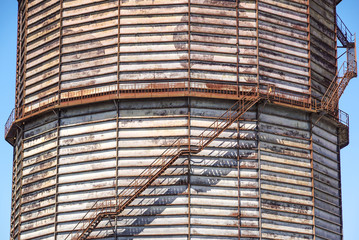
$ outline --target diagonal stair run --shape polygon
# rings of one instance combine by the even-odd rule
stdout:
[[[102,220],[107,217],[110,218],[122,213],[128,205],[129,205],[143,192],[169,167],[180,157],[189,154],[196,154],[200,152],[205,148],[224,131],[237,120],[261,99],[257,91],[255,92],[247,92],[240,96],[238,101],[225,112],[222,116],[217,119],[206,129],[198,136],[198,143],[191,147],[187,139],[179,138],[156,159],[135,179],[124,189],[118,195],[118,204],[112,204],[111,201],[103,202],[97,201],[82,219],[68,235],[65,239],[78,240],[86,240]]]
[[[189,142],[181,138],[178,139],[158,157],[158,158],[124,189],[118,194],[118,200],[116,204],[110,201],[97,201],[65,239],[78,240],[84,240],[90,238],[91,233],[93,232],[101,221],[107,217],[111,218],[120,214],[166,170],[170,166],[181,156],[191,154],[196,154],[200,152],[205,148],[232,124],[261,99],[267,99],[269,95],[260,95],[257,88],[257,91],[249,93],[241,93],[237,102],[198,136],[198,143],[191,147]],[[339,40],[347,50],[347,61],[343,63],[326,92],[323,96],[319,107],[314,109],[316,111],[324,111],[334,116],[337,115],[338,102],[349,82],[353,78],[357,76],[356,43],[355,35],[350,32],[338,15],[337,18],[337,35]]]
[[[329,113],[335,113],[338,109],[338,104],[339,100],[348,84],[351,79],[357,76],[356,69],[356,62],[350,62],[352,63],[344,62],[343,63],[324,95],[323,95],[321,103],[321,108]]]

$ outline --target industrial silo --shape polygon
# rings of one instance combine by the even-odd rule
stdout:
[[[336,14],[336,0],[35,0],[19,0],[16,94],[15,108],[6,125],[6,140],[14,146],[11,229],[11,240],[36,239],[240,239],[342,239],[342,215],[340,169],[340,149],[348,144],[349,124],[348,115],[338,109],[338,100],[350,79],[356,76],[355,38]],[[340,43],[347,49],[346,63],[337,64],[337,35]]]

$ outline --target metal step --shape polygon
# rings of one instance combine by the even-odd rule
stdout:
[[[65,240],[72,234],[77,231],[81,231],[80,235],[72,237],[73,240],[83,240],[87,239],[97,226],[103,219],[105,215],[117,215],[124,211],[128,205],[129,205],[169,167],[181,156],[191,154],[197,154],[205,148],[224,131],[261,99],[260,95],[258,94],[251,96],[243,96],[222,115],[199,135],[199,142],[196,146],[189,148],[182,138],[177,139],[174,143],[161,154],[157,159],[123,190],[118,195],[119,202],[118,206],[109,206],[96,202],[90,211],[98,212],[97,216],[94,216],[91,222],[82,229],[77,229],[78,223],[75,227],[65,239]],[[88,221],[87,213],[80,222]]]

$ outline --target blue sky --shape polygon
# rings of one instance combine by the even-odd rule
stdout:
[[[4,125],[14,105],[15,78],[16,64],[16,50],[17,8],[17,0],[0,0],[0,104],[1,108],[0,113],[0,152],[2,156],[0,162],[0,239],[9,239],[10,223],[11,195],[12,163],[12,148],[4,139]],[[353,79],[346,90],[340,102],[341,109],[350,114],[350,144],[341,151],[342,166],[342,184],[344,224],[344,236],[346,240],[357,239],[359,224],[358,218],[359,214],[359,159],[356,158],[359,156],[359,107],[355,104],[359,103],[359,99],[355,98],[359,91],[359,79]],[[338,6],[337,11],[350,30],[359,34],[359,15],[358,17],[359,4],[359,0],[344,0]]]
[[[347,240],[353,240],[358,239],[358,233],[359,223],[358,219],[359,213],[359,176],[358,172],[359,168],[359,163],[358,159],[359,153],[359,108],[357,104],[359,99],[355,99],[359,91],[359,80],[357,77],[356,79],[352,79],[349,85],[346,89],[340,101],[340,108],[350,115],[350,144],[346,148],[342,149],[341,154],[342,181],[343,213],[344,217],[343,221],[344,227],[344,238]],[[348,27],[353,33],[356,32],[359,40],[359,17],[358,13],[359,7],[359,0],[344,0],[338,5],[337,12]]]

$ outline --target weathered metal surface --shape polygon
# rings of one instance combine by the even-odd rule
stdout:
[[[250,87],[272,84],[283,98],[308,99],[307,106],[312,109],[310,97],[321,99],[336,71],[335,6],[331,1],[281,1],[263,0],[253,1],[163,0],[59,1],[24,0],[19,2],[19,36],[18,49],[16,117],[29,116],[24,123],[12,128],[15,139],[12,216],[12,239],[64,239],[98,199],[112,199],[134,179],[178,137],[188,138],[190,144],[196,145],[199,141],[196,137],[230,106],[240,91],[250,91]],[[91,235],[104,239],[114,239],[114,230],[118,235],[117,239],[259,239],[315,239],[342,239],[340,169],[337,124],[323,117],[319,122],[313,113],[262,102],[243,115],[243,119],[233,124],[199,154],[180,158],[115,220],[103,220]]]
[[[160,234],[165,238],[168,233],[186,236],[188,232],[186,218],[190,216],[190,238],[202,237],[213,238],[238,238],[238,225],[242,238],[258,237],[260,227],[262,236],[281,238],[291,235],[304,239],[313,234],[313,203],[310,156],[307,152],[310,146],[309,114],[267,104],[246,113],[241,121],[230,127],[206,149],[197,155],[191,156],[190,179],[187,175],[187,158],[181,158],[171,167],[128,208],[117,221],[117,233],[123,237],[149,237]],[[47,236],[54,228],[54,201],[56,177],[58,185],[57,236],[62,240],[97,198],[112,198],[116,194],[115,187],[122,189],[135,177],[178,136],[184,136],[188,133],[187,118],[188,114],[186,98],[145,101],[119,101],[119,178],[116,182],[116,115],[116,105],[110,102],[62,110],[60,122],[58,177],[54,175],[55,164],[54,141],[57,137],[55,115],[35,121],[25,129],[23,172],[22,240],[34,236]],[[191,101],[191,144],[197,144],[196,136],[229,106],[230,101],[212,101],[198,98]],[[315,184],[316,188],[324,189],[327,195],[317,200],[318,209],[329,200],[337,184],[338,175],[320,169],[324,166],[316,152],[327,154],[314,145],[317,170],[313,175],[321,181]],[[313,134],[313,141],[334,151],[329,142],[337,139],[335,132],[319,130],[322,140]],[[101,223],[96,231],[101,236],[112,233],[106,221]],[[328,187],[322,186],[323,172],[330,175]],[[334,217],[320,210],[318,216],[337,222]],[[166,232],[160,228],[168,225],[184,227],[168,228]],[[191,213],[186,206],[189,200],[191,205]],[[256,110],[260,113],[257,120]],[[238,223],[238,213],[241,217]]]
[[[25,112],[33,109],[38,98],[47,98],[51,95],[77,88],[86,89],[90,88],[95,89],[104,85],[117,82],[127,84],[135,80],[130,75],[136,75],[147,82],[156,82],[177,81],[181,78],[178,71],[185,70],[189,75],[181,77],[196,82],[212,82],[218,84],[256,84],[257,64],[259,59],[260,83],[276,83],[278,88],[302,94],[309,95],[308,68],[309,54],[307,2],[303,1],[293,4],[289,2],[259,1],[238,2],[238,7],[235,1],[207,1],[203,0],[193,1],[188,6],[188,1],[110,1],[106,2],[66,1],[61,5],[59,0],[31,2],[28,17],[26,53],[26,84],[24,90]],[[52,101],[59,101],[55,96]]]

